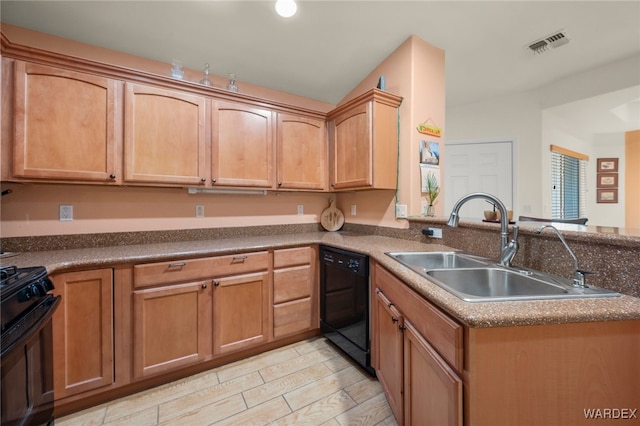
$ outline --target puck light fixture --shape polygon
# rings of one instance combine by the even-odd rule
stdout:
[[[279,15],[283,17],[288,18],[294,15],[297,10],[297,6],[294,0],[277,0],[275,6],[276,11]]]

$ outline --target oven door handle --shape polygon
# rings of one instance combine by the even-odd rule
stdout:
[[[61,300],[61,296],[56,296],[50,295],[45,298],[36,306],[23,318],[3,333],[2,338],[2,347],[0,356],[3,357],[11,352],[14,348],[19,347],[27,342],[34,334],[39,332],[46,325],[53,315],[59,305]],[[36,311],[39,318],[32,323],[27,325],[28,328],[21,330],[30,319],[28,315],[36,315]],[[11,336],[16,333],[20,333],[18,337]],[[12,337],[18,340],[11,341]]]

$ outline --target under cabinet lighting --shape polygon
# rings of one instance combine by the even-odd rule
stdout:
[[[206,188],[188,187],[188,194],[229,194],[252,195],[267,195],[267,190],[249,189],[242,189],[220,188]]]

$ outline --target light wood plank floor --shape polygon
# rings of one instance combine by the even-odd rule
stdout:
[[[397,425],[378,381],[368,375],[324,338],[319,337],[300,342],[116,400],[55,420],[56,426],[97,425],[118,425],[135,426],[158,425],[321,425],[331,426],[344,425]]]

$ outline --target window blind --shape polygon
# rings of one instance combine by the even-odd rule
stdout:
[[[552,190],[551,215],[553,219],[574,219],[583,217],[587,217],[586,200],[586,165],[588,158],[587,156],[557,147],[552,145],[551,150],[551,175]]]

